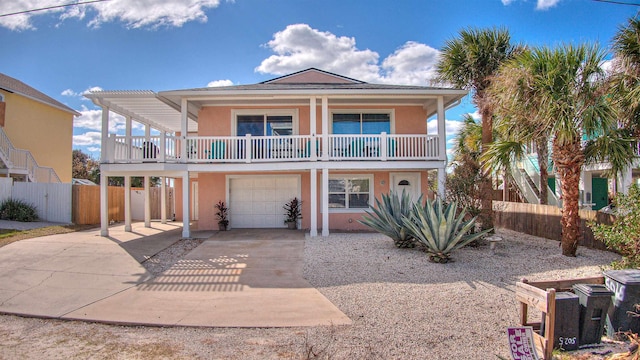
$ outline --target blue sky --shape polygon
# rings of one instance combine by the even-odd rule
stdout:
[[[310,67],[315,67],[373,83],[428,85],[441,47],[464,27],[506,27],[515,41],[533,46],[594,41],[607,48],[618,27],[637,14],[640,7],[585,0],[326,0],[321,1],[301,0],[108,0],[101,2],[10,16],[0,16],[0,71],[26,83],[81,112],[74,124],[74,146],[96,157],[99,153],[100,111],[81,95],[90,89],[121,90],[137,89],[158,91],[208,86],[255,83]],[[25,10],[79,2],[70,0],[0,0],[0,15]],[[467,98],[460,106],[447,112],[448,130],[454,132],[461,115],[476,111]],[[110,130],[123,133],[123,122],[117,119]]]

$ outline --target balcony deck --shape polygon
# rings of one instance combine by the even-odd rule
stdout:
[[[218,163],[264,163],[312,161],[382,161],[441,160],[438,135],[410,134],[382,134],[373,135],[328,135],[327,149],[323,148],[323,137],[310,135],[272,136],[190,136],[185,138],[173,136],[124,136],[110,135],[107,145],[107,159],[103,163],[188,163],[195,164]],[[183,140],[186,146],[183,150]]]

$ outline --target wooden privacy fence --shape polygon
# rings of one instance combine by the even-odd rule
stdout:
[[[100,186],[80,185],[73,185],[72,192],[72,221],[76,224],[100,224]],[[109,221],[124,221],[124,187],[108,186],[108,213]],[[159,219],[161,216],[161,189],[157,187],[150,188],[151,208],[151,219]],[[167,188],[167,217],[171,218],[173,211],[173,188]],[[144,190],[140,188],[132,188],[132,207],[134,206],[134,192]],[[143,210],[136,211],[132,209],[132,214],[143,213]],[[133,220],[143,220],[137,219],[133,215]],[[142,202],[139,206],[143,206]]]
[[[494,223],[496,227],[504,228],[544,238],[560,241],[562,237],[561,218],[561,208],[554,206],[524,203],[494,201],[493,205],[495,217]],[[598,223],[613,224],[614,216],[600,212],[589,210],[580,210],[579,213],[581,219],[580,228],[581,237],[579,245],[591,248],[604,250],[607,247],[600,241],[595,239],[591,230],[586,224],[590,221],[594,221]]]

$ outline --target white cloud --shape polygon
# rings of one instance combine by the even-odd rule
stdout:
[[[435,66],[438,60],[439,51],[427,45],[411,41],[407,42],[386,58],[379,64],[379,53],[371,50],[361,50],[357,48],[355,39],[350,37],[339,37],[329,32],[322,32],[305,24],[294,24],[286,27],[283,31],[277,32],[265,46],[271,49],[275,54],[264,60],[255,70],[259,72],[280,75],[291,73],[312,67],[336,73],[371,83],[386,83],[416,85],[428,85],[430,81],[435,75]]]
[[[461,127],[462,126],[462,122],[454,120],[445,120],[446,135],[447,137],[456,135]],[[437,134],[438,129],[437,128],[437,119],[430,119],[427,124],[427,134]]]
[[[80,98],[85,101],[86,101],[90,100],[88,99],[83,96],[90,93],[91,92],[96,91],[100,91],[104,90],[100,87],[95,86],[97,87],[92,87],[82,92],[75,92],[75,91],[71,89],[67,89],[63,91],[62,91],[61,95],[63,96],[76,97]]]
[[[536,10],[547,10],[551,8],[556,6],[561,0],[537,0],[536,3]],[[506,6],[507,6],[515,2],[517,0],[501,0],[502,4]],[[525,1],[527,0],[522,0]]]
[[[439,56],[439,51],[425,44],[409,41],[384,60],[382,65],[385,75],[381,77],[382,82],[397,84],[421,85],[428,84],[430,80],[436,78],[436,66]]]
[[[559,0],[537,0],[536,10],[546,10],[555,6],[561,1]]]
[[[230,86],[234,85],[232,81],[227,79],[223,80],[218,80],[212,81],[207,84],[207,87],[217,87]]]
[[[207,22],[205,11],[219,6],[221,0],[149,0],[141,1],[119,0],[111,0],[109,1],[63,7],[58,8],[2,17],[0,19],[0,26],[16,31],[35,29],[31,21],[31,17],[54,13],[59,14],[60,21],[72,18],[82,20],[89,17],[88,26],[97,27],[104,23],[119,21],[129,28],[138,28],[179,27],[188,22],[193,21]],[[6,14],[28,10],[39,9],[53,6],[70,4],[68,0],[16,0],[0,2],[0,14]]]
[[[78,135],[73,135],[73,146],[79,146],[100,145],[101,143],[101,132],[88,132]]]
[[[102,127],[102,109],[88,109],[84,104],[79,112],[82,114],[74,119],[74,128],[76,128],[101,131]],[[121,115],[111,112],[110,114],[109,129],[109,133],[124,134],[126,127],[126,119]],[[133,129],[143,130],[144,126],[137,122],[133,121],[132,124]]]

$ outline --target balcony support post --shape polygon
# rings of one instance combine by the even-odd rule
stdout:
[[[322,197],[322,236],[324,237],[329,236],[329,176],[329,172],[328,168],[323,168],[322,171],[322,193],[321,191]]]
[[[162,176],[164,177],[159,178],[161,179],[161,221],[162,225],[167,223],[166,202],[166,194],[167,196],[166,189],[166,177]]]
[[[150,176],[144,176],[144,225],[147,229],[151,227],[151,217],[150,194]]]
[[[131,176],[124,176],[124,204],[125,228],[125,232],[132,232],[132,225],[131,202]]]
[[[328,96],[322,96],[322,115],[321,119],[322,123],[322,150],[323,148],[322,157],[322,161],[329,161],[329,119],[328,100]],[[324,234],[324,228],[323,231]]]
[[[101,236],[105,237],[109,236],[109,232],[108,228],[109,224],[108,203],[108,176],[105,175],[104,172],[101,172],[100,179],[100,198]]]
[[[318,205],[317,172],[317,168],[312,168],[310,172],[310,221],[311,219],[310,228],[310,237],[317,237],[318,233],[317,229],[318,229],[317,213]]]
[[[186,239],[190,238],[190,198],[191,196],[190,189],[189,172],[187,171],[182,174],[182,199],[183,221],[183,226],[182,237]]]
[[[309,156],[311,161],[317,161],[317,147],[318,145],[316,141],[317,119],[317,111],[316,98],[311,96],[310,101],[310,128],[309,132],[310,138],[309,148],[310,152]]]
[[[188,106],[187,99],[183,98],[181,101],[181,129],[180,140],[181,138],[180,145],[180,157],[182,163],[186,163],[188,159],[187,158],[187,147],[188,125]],[[188,183],[188,177],[187,180]]]
[[[102,118],[101,139],[102,143],[101,150],[101,162],[108,162],[107,155],[108,130],[109,128],[109,108],[105,106],[102,106]]]
[[[438,145],[438,159],[445,161],[445,167],[446,165],[447,158],[446,149],[446,126],[444,105],[444,101],[442,96],[437,97],[437,117],[438,139],[437,137]]]

